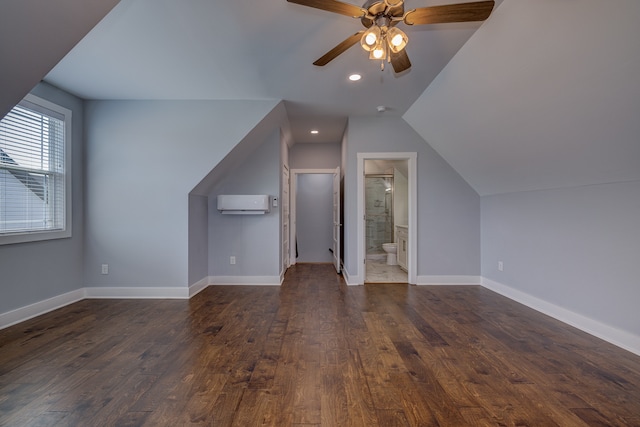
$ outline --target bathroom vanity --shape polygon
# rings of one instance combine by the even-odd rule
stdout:
[[[405,271],[407,271],[407,264],[408,234],[408,226],[397,225],[396,228],[397,254],[397,262],[400,267]]]

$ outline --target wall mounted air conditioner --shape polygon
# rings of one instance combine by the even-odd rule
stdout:
[[[217,195],[217,209],[223,214],[264,214],[270,211],[270,195]]]

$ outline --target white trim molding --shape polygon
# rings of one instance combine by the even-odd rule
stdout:
[[[336,172],[336,168],[332,169],[289,169],[289,175],[290,181],[289,196],[290,200],[289,207],[289,262],[290,266],[297,263],[296,247],[297,237],[296,219],[297,213],[297,187],[298,175],[305,174],[321,174],[333,176]]]
[[[356,225],[357,279],[360,284],[364,283],[365,269],[364,260],[366,259],[365,240],[365,198],[364,194],[365,168],[365,161],[374,159],[407,160],[408,166],[408,214],[409,244],[407,264],[408,281],[411,285],[417,283],[417,220],[418,214],[417,207],[418,203],[417,190],[417,152],[356,152],[357,159],[356,172],[357,189],[356,200]]]
[[[279,277],[280,283],[281,286],[284,282],[284,277],[286,272],[287,271],[283,269],[280,273]]]
[[[281,286],[280,276],[209,276],[188,287],[87,287],[79,289],[0,314],[0,330],[84,299],[188,299],[211,285],[226,285]],[[640,336],[602,323],[503,284],[480,276],[430,275],[432,276],[418,276],[418,285],[478,285],[558,320],[635,354],[640,356]],[[351,277],[346,270],[343,270],[343,276],[348,286],[360,285],[363,283],[358,276]]]
[[[30,319],[57,309],[76,302],[85,299],[85,293],[84,289],[79,289],[41,301],[4,313],[0,313],[0,329],[2,329]]]
[[[189,286],[188,297],[189,298],[193,297],[194,296],[209,286],[209,279],[210,278],[206,277]]]
[[[425,275],[423,276],[417,276],[416,284],[419,285],[481,285],[481,276],[463,275]]]
[[[186,287],[85,287],[85,297],[96,299],[189,299],[190,288]]]
[[[209,285],[241,285],[264,286],[280,286],[281,284],[280,276],[209,276]]]
[[[226,276],[208,276],[188,287],[96,287],[90,286],[82,288],[0,314],[0,330],[60,308],[85,299],[189,299],[209,286],[226,284],[233,285],[257,285],[280,286],[281,282],[278,276],[246,276],[242,277]]]
[[[613,327],[576,313],[503,284],[483,277],[482,280],[482,286],[499,294],[558,320],[635,354],[640,356],[640,336]]]
[[[344,268],[344,264],[342,270],[343,278],[348,286],[354,286],[363,285],[364,281],[362,277],[349,275],[348,271]]]

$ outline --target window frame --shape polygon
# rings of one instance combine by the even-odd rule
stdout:
[[[40,230],[13,232],[0,232],[0,245],[41,241],[57,239],[68,238],[72,236],[72,111],[62,106],[32,94],[28,94],[17,104],[26,108],[33,109],[44,115],[52,113],[63,116],[64,127],[64,229],[48,230]]]

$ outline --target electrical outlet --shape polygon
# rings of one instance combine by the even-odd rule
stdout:
[[[231,265],[235,265],[236,263],[236,257],[234,256],[230,256],[230,263]]]
[[[498,261],[498,269],[499,271],[503,271],[504,270],[504,266],[502,261]]]
[[[109,271],[109,267],[108,264],[102,264],[101,269],[101,274],[106,275],[107,275]]]

